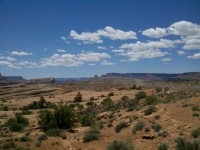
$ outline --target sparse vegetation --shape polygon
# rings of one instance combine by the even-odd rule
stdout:
[[[145,102],[146,105],[151,105],[156,104],[158,100],[156,96],[154,95],[150,95],[152,96],[147,96]]]
[[[109,96],[108,98],[104,99],[101,103],[103,106],[104,110],[106,110],[106,111],[111,109],[112,107],[113,109],[114,103]]]
[[[115,127],[115,132],[119,133],[122,129],[128,127],[128,124],[125,122],[122,122],[118,123]]]
[[[108,92],[108,97],[114,96],[114,92],[110,92],[109,94]]]
[[[158,146],[158,150],[168,150],[169,147],[167,143],[162,143]]]
[[[74,101],[72,102],[82,102],[82,95],[79,91],[75,97],[74,96]]]
[[[109,145],[107,146],[106,150],[134,150],[134,148],[131,142],[129,141],[124,142],[122,141],[114,141]]]
[[[38,119],[38,123],[41,128],[45,131],[49,130],[50,129],[56,129],[54,128],[63,129],[72,129],[72,128],[74,125],[75,118],[75,114],[73,108],[69,106],[63,104],[63,102],[61,101],[58,106],[56,106],[54,110],[42,110],[39,112]]]
[[[142,129],[145,127],[145,123],[142,121],[138,121],[140,122],[137,122],[133,128],[132,132],[144,130]]]
[[[178,138],[175,140],[176,146],[176,150],[199,150],[200,148],[200,142],[196,141],[192,142],[186,141],[186,140],[182,138]]]
[[[156,111],[156,107],[152,105],[150,106],[144,111],[144,115],[149,115]]]
[[[100,136],[100,132],[96,129],[92,129],[88,131],[84,134],[83,140],[84,144],[85,142],[89,142],[94,140],[98,140]]]
[[[195,130],[193,130],[191,134],[193,138],[198,138],[200,135],[200,128],[199,128]]]
[[[157,132],[163,127],[159,124],[157,123],[155,124],[154,124],[151,126],[154,131]]]
[[[146,92],[142,91],[138,91],[140,92],[136,93],[135,98],[136,100],[140,100],[141,99],[146,98]]]

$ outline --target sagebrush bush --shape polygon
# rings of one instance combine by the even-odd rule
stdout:
[[[151,105],[157,103],[158,100],[156,96],[152,95],[151,96],[147,96],[145,102],[146,105]]]
[[[181,138],[177,138],[175,141],[176,145],[176,150],[199,150],[200,148],[200,142],[198,141],[191,142],[184,140],[186,139]]]
[[[99,130],[95,129],[92,129],[86,132],[85,133],[83,139],[84,144],[85,142],[89,142],[94,140],[98,140],[100,136],[100,134]]]
[[[75,97],[74,96],[74,101],[72,102],[82,102],[82,95],[79,91]]]
[[[8,120],[7,121],[5,124],[5,126],[8,126],[11,132],[12,131],[17,132],[23,129],[23,127],[28,125],[29,123],[28,119],[23,117],[21,113],[16,113],[15,116],[15,118],[11,118]]]
[[[137,122],[133,128],[134,131],[139,131],[143,130],[144,126],[145,128],[145,123],[142,121],[138,121],[140,122]]]
[[[115,131],[118,133],[124,128],[128,127],[128,124],[125,122],[122,122],[118,123],[115,127]]]
[[[114,141],[109,145],[107,146],[106,150],[134,150],[134,148],[131,142],[129,141],[124,142],[122,141]]]
[[[110,98],[109,96],[108,98],[104,99],[101,103],[103,106],[104,110],[108,111],[109,110],[114,107],[114,103]]]
[[[114,92],[110,92],[109,94],[108,92],[108,97],[114,96]]]
[[[152,105],[150,106],[144,111],[144,115],[149,115],[156,111],[156,107]]]
[[[39,136],[38,139],[40,141],[46,140],[48,138],[46,134],[43,134]]]
[[[136,100],[140,100],[141,99],[146,98],[146,92],[142,91],[138,91],[140,92],[136,93],[135,98]]]
[[[158,150],[168,150],[169,147],[167,143],[162,143],[158,146]]]
[[[199,128],[195,130],[193,130],[191,134],[193,138],[198,138],[200,134],[200,128]]]
[[[154,124],[151,126],[154,131],[157,132],[163,127],[159,124],[157,123],[155,124]]]
[[[12,141],[8,142],[7,142],[3,144],[3,149],[10,149],[15,147],[15,143]]]

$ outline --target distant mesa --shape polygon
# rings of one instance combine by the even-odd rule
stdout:
[[[173,74],[157,73],[123,73],[125,74],[119,73],[107,73],[106,75],[102,75],[103,78],[109,78],[113,77],[122,78],[132,78],[144,80],[149,81],[172,81],[189,80],[200,80],[200,72],[186,72],[188,73]]]

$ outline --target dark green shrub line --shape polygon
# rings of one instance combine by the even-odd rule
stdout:
[[[46,110],[48,109],[42,110],[40,111],[38,117],[38,123],[41,128],[45,131],[49,130],[50,129],[57,129],[55,128],[62,129],[69,129],[71,130],[73,128],[74,124],[76,118],[75,117],[74,109],[66,104],[64,105],[62,101],[61,101],[58,106],[56,106],[54,110]]]

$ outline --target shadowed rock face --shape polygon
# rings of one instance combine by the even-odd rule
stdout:
[[[31,83],[55,83],[55,78],[40,78],[36,79],[32,79],[27,82]]]

